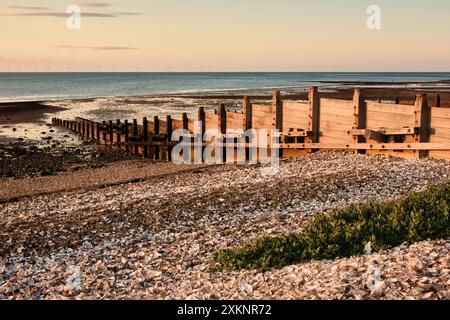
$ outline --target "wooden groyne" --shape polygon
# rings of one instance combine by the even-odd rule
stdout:
[[[156,116],[150,121],[144,117],[141,124],[135,119],[131,122],[123,120],[96,122],[80,118],[69,120],[53,118],[53,124],[64,127],[80,135],[82,139],[110,146],[134,155],[156,160],[171,160],[171,149],[180,142],[170,140],[174,130],[184,129],[188,138],[193,141],[195,133],[203,135],[207,130],[217,130],[221,135],[222,142],[229,138],[236,142],[243,141],[247,149],[251,145],[247,136],[239,141],[240,135],[250,129],[257,134],[261,131],[270,132],[265,145],[258,144],[259,148],[278,148],[282,157],[300,156],[322,149],[347,150],[359,153],[374,154],[381,153],[406,158],[436,157],[450,159],[450,108],[430,107],[426,94],[418,94],[413,105],[367,101],[361,88],[355,90],[353,100],[327,99],[321,98],[317,87],[311,87],[308,101],[295,101],[283,100],[279,91],[274,91],[272,103],[265,105],[252,103],[249,97],[244,97],[242,113],[228,112],[224,104],[219,104],[214,113],[205,112],[204,108],[200,107],[196,119],[190,118],[184,112],[179,120],[168,116],[163,120]],[[196,121],[201,121],[201,128],[194,129]],[[276,137],[270,136],[271,131],[277,129]],[[212,142],[205,141],[204,146]],[[246,151],[246,158],[250,157]]]

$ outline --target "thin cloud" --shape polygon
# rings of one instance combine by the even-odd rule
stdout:
[[[36,6],[32,6],[14,5],[10,5],[8,6],[4,6],[11,9],[24,10],[47,10],[50,8],[46,7]]]
[[[19,10],[19,12],[16,12],[4,14],[0,14],[0,16],[12,16],[35,17],[47,17],[66,18],[71,15],[65,12],[60,12],[50,11],[49,7],[16,5],[4,6],[11,9]],[[136,16],[142,14],[137,12],[107,10],[106,12],[84,12],[82,9],[81,15],[82,17],[93,18],[117,18],[123,16]],[[89,2],[85,1],[80,3],[81,8],[85,7],[90,8],[109,8],[115,5],[111,2]],[[26,10],[29,12],[22,12]]]
[[[34,17],[47,17],[66,18],[70,16],[70,14],[62,12],[21,12],[23,13],[0,14],[0,16],[13,16]],[[133,16],[140,15],[140,13],[130,12],[113,12],[109,13],[87,12],[82,12],[81,15],[82,18],[118,18],[122,16]]]
[[[139,48],[122,46],[83,46],[63,45],[59,45],[61,46],[57,46],[57,48],[62,49],[77,50],[84,49],[102,51],[122,51],[135,50],[139,50]]]
[[[83,7],[99,8],[103,8],[112,7],[113,5],[113,3],[107,2],[81,2],[80,6]]]
[[[70,14],[58,12],[27,12],[27,13],[5,14],[0,15],[3,16],[12,16],[33,17],[49,17],[62,18],[66,18],[70,16]],[[110,13],[100,13],[86,12],[81,14],[82,17],[89,18],[115,18],[119,17],[119,15]]]
[[[118,11],[115,11],[112,13],[118,16],[134,16],[141,15],[141,13],[135,12]]]

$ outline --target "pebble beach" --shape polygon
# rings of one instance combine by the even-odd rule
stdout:
[[[269,176],[263,165],[179,166],[169,163],[154,163],[138,160],[121,160],[96,168],[84,168],[75,172],[65,172],[51,176],[1,180],[0,230],[0,299],[450,299],[450,239],[420,242],[358,257],[340,258],[330,261],[307,261],[283,268],[266,271],[210,272],[211,258],[215,250],[234,246],[261,236],[271,236],[300,231],[317,212],[374,199],[392,199],[410,192],[423,190],[429,185],[447,181],[450,174],[450,163],[437,159],[407,160],[378,155],[369,156],[338,152],[320,152],[303,158],[281,160],[278,175]],[[22,190],[21,197],[12,197],[5,190]],[[87,181],[79,181],[81,176],[90,176]],[[29,190],[19,186],[34,184]]]

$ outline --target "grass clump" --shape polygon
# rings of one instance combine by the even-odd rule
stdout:
[[[352,205],[326,213],[320,213],[309,223],[303,231],[297,234],[290,234],[277,237],[265,237],[232,249],[224,249],[217,252],[213,255],[212,270],[266,269],[274,267],[280,267],[302,261],[314,259],[333,259],[339,257],[346,257],[364,254],[364,247],[370,242],[373,252],[396,246],[406,242],[411,243],[431,239],[445,238],[450,235],[450,182],[430,187],[423,192],[413,193],[389,202],[377,201],[362,204]]]

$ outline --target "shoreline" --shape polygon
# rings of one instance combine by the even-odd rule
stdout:
[[[240,112],[243,96],[248,96],[256,103],[268,103],[272,98],[272,90],[280,89],[284,99],[302,101],[308,100],[308,89],[303,87],[284,87],[279,88],[238,89],[211,91],[197,91],[189,93],[154,94],[126,96],[121,95],[108,97],[43,100],[15,102],[0,102],[0,142],[9,142],[27,140],[40,141],[48,131],[47,125],[49,125],[50,115],[62,118],[70,119],[78,116],[99,121],[114,119],[139,119],[155,115],[163,116],[170,115],[174,118],[180,117],[183,111],[195,116],[197,108],[201,106],[210,111],[220,102],[225,103],[230,110]],[[398,98],[402,104],[413,105],[417,93],[428,93],[429,106],[436,106],[436,96],[439,92],[442,107],[450,107],[450,81],[413,82],[408,85],[401,85],[388,83],[367,86],[365,82],[341,81],[332,85],[319,87],[320,95],[325,98],[352,100],[355,88],[364,88],[366,100],[376,100],[380,99],[384,102],[393,103]],[[57,131],[62,136],[67,135],[64,130],[52,127],[49,130]]]
[[[195,97],[200,99],[204,97],[234,97],[237,95],[247,95],[259,97],[264,97],[269,96],[263,93],[274,90],[280,90],[284,92],[288,95],[294,95],[304,91],[308,91],[308,87],[291,85],[292,86],[281,86],[249,88],[213,89],[203,89],[185,90],[163,93],[140,94],[124,95],[89,96],[83,97],[78,96],[70,97],[44,97],[37,99],[11,100],[6,100],[2,101],[0,96],[0,108],[4,105],[32,103],[59,102],[86,102],[101,99],[134,98],[174,97]],[[435,92],[439,91],[448,92],[450,97],[450,80],[420,81],[400,81],[396,82],[378,81],[308,81],[304,80],[298,82],[312,83],[317,83],[322,90],[329,90],[339,94],[340,92],[355,88],[363,88],[369,90],[392,90],[405,91],[418,90]]]

